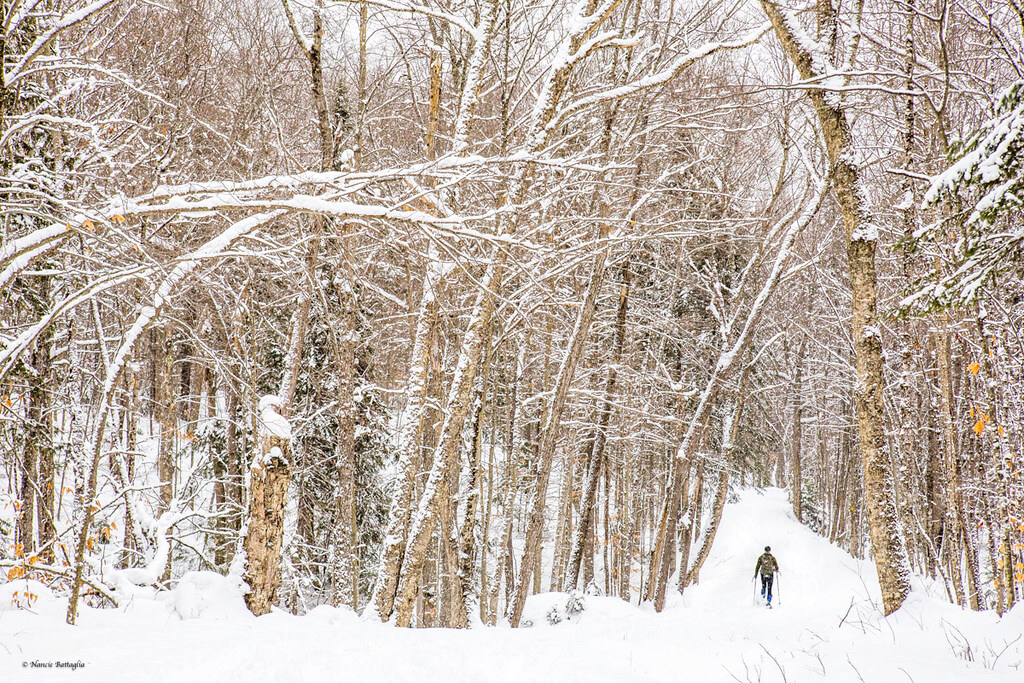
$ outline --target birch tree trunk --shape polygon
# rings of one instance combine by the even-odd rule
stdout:
[[[359,339],[357,328],[358,305],[354,288],[354,275],[349,253],[350,229],[347,224],[341,228],[341,244],[334,288],[338,291],[339,314],[335,338],[338,388],[336,394],[338,428],[336,446],[336,470],[334,548],[331,603],[336,606],[348,603],[354,610],[358,609],[359,597],[355,468],[355,438],[356,408],[354,399],[356,352]]]
[[[430,334],[437,322],[438,300],[445,273],[438,267],[428,267],[423,283],[419,318],[410,363],[408,420],[400,437],[400,455],[394,495],[390,509],[388,533],[385,538],[382,562],[369,608],[383,621],[389,621],[394,610],[411,538],[415,468],[422,438],[421,423],[426,411],[427,364]],[[454,152],[464,156],[468,151],[470,129],[479,96],[479,86],[485,65],[497,10],[496,0],[492,0],[486,4],[479,21],[455,126]],[[459,360],[476,357],[473,368],[463,368],[460,378],[471,386],[480,352],[466,347],[467,342],[478,343],[483,341],[479,330],[475,341],[468,330],[463,343],[464,351]],[[470,320],[484,321],[487,328],[493,304],[491,289],[485,287]],[[492,286],[500,286],[504,255],[503,251],[491,266],[485,282]],[[415,596],[414,586],[405,585],[404,621],[412,618],[408,592]],[[425,552],[429,537],[417,539],[417,554]],[[412,563],[422,568],[424,558],[416,556]],[[447,466],[435,457],[435,464],[442,470]],[[435,497],[441,479],[435,480]],[[430,251],[437,257],[433,244]]]
[[[165,513],[169,511],[174,497],[174,483],[176,468],[176,455],[177,411],[175,405],[176,394],[173,371],[174,363],[174,354],[170,339],[170,322],[166,322],[154,331],[156,339],[156,357],[154,369],[154,390],[156,402],[155,410],[159,427],[158,454],[158,474],[160,482],[158,512]],[[166,582],[171,579],[173,551],[173,545],[167,556],[167,561],[161,580]]]
[[[456,465],[462,430],[470,406],[469,400],[483,348],[489,343],[491,317],[494,305],[493,292],[499,287],[505,269],[502,262],[490,265],[472,315],[462,346],[449,394],[448,407],[433,465],[409,533],[395,602],[396,624],[405,627],[410,626],[420,573],[426,558],[427,548],[436,525],[442,495]]]
[[[994,355],[982,317],[976,306],[975,319],[982,352],[982,366],[988,379],[985,383],[988,402],[988,413],[994,426],[995,455],[996,459],[995,474],[999,489],[989,496],[989,500],[995,499],[995,504],[991,505],[989,525],[990,545],[998,550],[992,554],[998,557],[993,563],[996,580],[997,609],[1000,614],[1010,610],[1015,602],[1011,532],[1012,524],[1009,506],[1011,500],[1009,467],[1013,460],[1006,438],[1006,430],[1003,426],[1005,411],[997,391],[998,384],[993,361]]]
[[[269,613],[277,598],[277,592],[280,585],[280,564],[284,531],[285,504],[290,478],[290,432],[286,431],[276,433],[267,430],[262,424],[259,436],[259,450],[250,471],[251,475],[248,516],[248,528],[243,543],[245,566],[243,578],[249,589],[245,596],[246,605],[255,616]],[[271,409],[264,409],[262,417],[284,420]]]
[[[476,518],[480,500],[482,476],[481,466],[484,430],[484,416],[488,407],[488,398],[487,385],[494,351],[484,348],[485,357],[480,375],[479,388],[475,405],[473,440],[470,453],[471,463],[469,471],[470,486],[463,516],[463,525],[459,536],[458,567],[453,598],[453,621],[450,625],[457,628],[467,627],[471,621],[473,611],[479,611],[479,595],[473,591],[473,572],[477,525]],[[487,539],[485,529],[483,538]]]
[[[865,194],[860,186],[860,172],[855,163],[852,135],[840,94],[813,88],[806,91],[814,106],[830,160],[833,190],[841,211],[846,237],[852,301],[852,313],[857,382],[855,392],[870,536],[883,598],[883,609],[887,615],[899,608],[909,592],[909,566],[892,497],[892,484],[884,436],[884,382],[880,329],[877,324],[877,277],[875,267],[877,230],[870,222]],[[804,80],[826,76],[815,47],[804,44],[797,36],[803,33],[794,29],[800,20],[791,13],[785,13],[773,0],[759,0],[782,46]]]
[[[432,269],[427,271],[432,281],[423,286],[426,299],[422,302],[410,362],[410,374],[407,386],[408,400],[404,425],[399,436],[399,460],[381,562],[371,603],[367,609],[375,611],[381,621],[387,621],[392,613],[405,551],[413,504],[416,470],[423,433],[423,424],[427,409],[427,395],[431,330],[435,327],[438,313],[437,291],[441,285],[440,273]]]

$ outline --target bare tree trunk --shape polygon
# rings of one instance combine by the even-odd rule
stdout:
[[[431,330],[436,326],[438,312],[437,289],[441,284],[440,278],[423,286],[426,298],[422,303],[410,360],[410,372],[407,392],[409,403],[406,410],[405,422],[399,437],[399,460],[382,559],[370,608],[375,610],[382,621],[388,621],[392,612],[411,518],[417,461],[423,437],[424,419],[427,412],[427,395]]]
[[[414,463],[419,451],[421,435],[420,422],[426,410],[427,339],[436,322],[439,291],[444,278],[439,269],[429,268],[423,283],[420,315],[410,363],[409,406],[410,419],[400,437],[400,456],[395,488],[396,494],[391,505],[388,533],[385,538],[383,557],[370,606],[384,622],[390,619],[395,606],[400,580],[408,553],[414,489]],[[473,42],[469,68],[456,122],[454,151],[461,156],[468,151],[468,137],[479,94],[479,83],[485,65],[496,14],[496,0],[487,4],[479,20],[480,35],[484,39]],[[489,327],[489,317],[493,306],[492,291],[486,288],[473,316],[486,319],[484,327]],[[505,256],[502,252],[491,267],[492,275],[487,281],[490,286],[500,286]],[[429,539],[419,538],[417,554],[424,552]],[[405,618],[411,617],[411,606],[405,596]],[[412,564],[421,566],[424,558],[416,557]],[[472,387],[472,373],[463,373],[463,380],[468,378]],[[425,522],[432,529],[433,519]],[[405,590],[416,592],[408,585]],[[418,570],[408,576],[419,575]],[[410,582],[415,585],[415,577]]]
[[[158,474],[160,482],[158,512],[163,514],[169,510],[174,496],[174,482],[176,470],[177,412],[175,404],[176,390],[173,371],[174,358],[168,321],[153,332],[156,337],[155,359],[156,365],[154,380],[156,384],[155,389],[157,421],[159,426],[158,457]],[[166,582],[171,578],[173,554],[172,545],[161,580]]]
[[[966,519],[966,513],[961,509],[961,517],[959,525],[962,542],[965,551],[967,582],[967,595],[969,607],[976,612],[985,608],[980,589],[980,573],[978,559],[977,544]]]
[[[677,544],[679,517],[684,512],[680,509],[689,501],[689,487],[692,458],[679,459],[678,453],[674,458],[673,479],[668,494],[667,513],[664,528],[664,539],[662,543],[661,560],[657,573],[652,575],[651,580],[655,583],[654,598],[655,610],[659,612],[663,610],[666,602],[668,581],[676,567],[677,557]]]
[[[870,224],[865,196],[860,185],[860,172],[854,161],[852,136],[841,97],[834,92],[828,99],[824,90],[810,88],[807,92],[815,108],[831,163],[833,191],[840,206],[846,237],[852,299],[852,312],[857,381],[855,391],[864,475],[864,483],[872,547],[883,597],[883,610],[887,615],[898,609],[909,592],[909,566],[892,497],[892,484],[884,436],[884,385],[881,337],[876,315],[877,277],[875,269],[876,231]],[[795,36],[793,27],[800,21],[794,14],[784,15],[778,4],[771,0],[761,0],[761,5],[771,22],[777,37],[803,79],[814,79],[824,75],[808,50]]]
[[[246,605],[254,615],[258,616],[269,613],[277,598],[277,593],[280,583],[280,565],[284,527],[285,504],[290,477],[290,434],[283,435],[261,430],[259,441],[259,451],[250,472],[251,476],[248,518],[248,527],[243,544],[246,559],[243,578],[249,589],[245,596]],[[274,411],[264,410],[264,416]]]
[[[249,588],[245,603],[256,616],[268,613],[276,601],[281,576],[280,568],[284,531],[284,518],[292,467],[291,435],[287,420],[291,413],[303,351],[312,296],[304,291],[293,315],[281,383],[278,396],[261,398],[257,445],[259,449],[250,468],[250,484],[247,529],[243,542],[245,557],[244,579]],[[307,258],[307,278],[309,286],[313,286],[312,272],[317,258],[318,240],[314,240]]]
[[[745,390],[750,365],[744,367],[732,410],[727,413],[728,418],[723,421],[722,454],[722,461],[712,509],[712,516],[707,529],[704,533],[702,544],[689,570],[680,572],[679,589],[681,593],[685,587],[699,582],[699,573],[711,550],[722,518],[728,494],[730,470],[733,466],[732,457],[734,451],[746,395]]]
[[[802,464],[801,459],[803,406],[802,385],[802,376],[805,353],[805,341],[801,341],[796,362],[793,391],[794,399],[792,433],[792,454],[791,458],[792,474],[792,483],[791,487],[793,512],[797,520],[802,523],[802,507],[801,503],[802,491]]]
[[[610,421],[619,365],[622,359],[625,337],[626,322],[631,276],[628,261],[623,268],[623,282],[620,291],[618,310],[616,316],[615,339],[611,365],[605,385],[598,426],[595,434],[581,502],[581,522],[573,534],[565,585],[566,589],[571,590],[577,587],[581,561],[584,548],[584,541],[592,526],[595,515],[594,507],[598,478],[604,459],[604,451],[607,440],[607,431]]]
[[[226,491],[230,511],[226,518],[227,528],[235,532],[241,531],[242,522],[242,510],[244,491],[242,480],[244,466],[242,461],[244,448],[244,431],[239,435],[239,422],[241,418],[239,407],[239,400],[237,395],[232,389],[228,394],[226,441],[227,479]],[[225,551],[226,561],[230,563],[234,548],[234,543],[228,543]]]
[[[500,589],[504,577],[506,592],[506,604],[510,602],[514,581],[513,555],[511,542],[513,523],[513,512],[518,486],[518,470],[517,455],[520,447],[519,437],[521,414],[517,409],[519,392],[523,382],[523,375],[527,350],[529,346],[529,335],[520,347],[512,371],[514,379],[508,405],[508,418],[506,444],[507,448],[507,458],[505,472],[505,486],[502,504],[504,518],[502,532],[498,547],[499,557],[491,583],[490,610],[493,625],[497,620]]]
[[[698,457],[692,498],[684,512],[689,514],[688,523],[680,530],[679,549],[680,554],[679,563],[680,575],[684,574],[689,564],[691,547],[700,525],[703,508],[703,498],[705,486],[705,473],[707,466],[707,458],[702,455]],[[709,426],[705,424],[702,433],[700,449],[706,441]]]
[[[941,490],[942,468],[941,448],[939,435],[943,428],[941,424],[936,426],[939,420],[935,412],[933,401],[929,400],[928,417],[928,431],[927,460],[925,474],[925,482],[926,532],[929,544],[936,550],[941,546],[943,531],[943,511]],[[926,556],[926,568],[929,576],[935,577],[937,572],[936,561],[939,559],[935,553],[929,552]]]
[[[575,494],[574,481],[574,465],[571,448],[565,448],[563,454],[563,463],[562,482],[559,490],[560,496],[559,512],[550,582],[551,591],[561,591],[565,582],[566,557],[570,551],[570,542],[573,535],[573,498]]]
[[[538,471],[535,484],[519,577],[508,613],[510,622],[514,628],[519,625],[528,592],[528,582],[539,560],[541,535],[543,529],[548,483],[563,410],[577,365],[588,337],[596,306],[597,295],[603,280],[604,268],[609,249],[603,248],[593,263],[588,285],[563,362],[556,378],[552,399],[546,407],[538,456]]]
[[[358,609],[358,561],[355,510],[355,456],[354,452],[355,410],[354,399],[355,355],[358,338],[356,323],[358,305],[355,296],[353,269],[349,255],[351,230],[348,224],[343,224],[340,231],[339,261],[334,281],[338,293],[340,314],[333,336],[338,382],[336,415],[338,422],[335,458],[336,487],[334,505],[335,521],[330,562],[331,604],[337,606],[348,603],[353,609]],[[317,119],[321,154],[320,171],[334,170],[336,163],[336,148],[331,117],[327,102],[323,70],[322,49],[324,30],[322,13],[324,1],[318,0],[312,9],[312,38],[309,42],[302,34],[294,17],[288,0],[282,1],[291,29],[310,66],[311,92]],[[366,9],[364,4],[360,14],[360,57],[358,82],[360,107],[356,146],[361,152],[362,108],[364,104],[366,71],[365,52]],[[314,273],[321,235],[325,234],[325,219],[319,215],[314,218],[315,240],[311,243],[307,266],[309,286],[314,287]],[[285,407],[290,403],[298,368],[295,373],[285,375],[290,381],[287,397],[283,397]],[[303,318],[308,317],[311,295],[306,295],[300,305]],[[301,337],[294,340],[301,352],[303,341]]]
[[[31,354],[32,373],[28,379],[29,388],[26,437],[21,460],[21,484],[19,516],[17,520],[17,539],[21,546],[20,551],[26,558],[36,553],[37,547],[35,541],[35,524],[37,507],[41,506],[47,481],[44,477],[47,466],[44,462],[51,448],[52,436],[49,424],[50,417],[49,396],[51,389],[49,382],[51,335],[47,334],[45,339],[40,339]],[[43,537],[44,515],[41,509],[39,516],[40,545],[46,545]],[[43,293],[48,291],[48,278],[44,277]],[[52,474],[52,451],[49,455],[49,468]]]
[[[31,557],[41,548],[45,557],[52,558],[52,548],[48,548],[56,536],[53,526],[53,458],[51,360],[53,333],[48,329],[37,340],[30,354],[31,371],[27,378],[28,388],[27,425],[21,465],[20,515],[17,521],[17,539],[24,557]],[[39,278],[38,290],[29,297],[36,315],[44,315],[50,304],[50,277],[42,274]],[[36,527],[38,523],[38,545],[36,543]]]
[[[966,604],[962,573],[962,555],[960,526],[961,510],[959,454],[957,449],[951,371],[951,353],[948,332],[944,329],[936,334],[936,349],[938,353],[938,361],[940,385],[940,408],[942,412],[943,443],[945,452],[944,465],[944,475],[946,495],[946,514],[944,528],[943,543],[949,563],[949,573],[956,597],[957,604],[962,605]]]
[[[787,458],[785,456],[784,451],[781,447],[776,453],[773,453],[775,466],[775,473],[774,482],[775,486],[780,488],[785,487],[786,478],[785,475]]]
[[[491,547],[490,539],[495,495],[495,452],[498,435],[497,421],[492,408],[490,416],[491,421],[490,444],[487,459],[487,470],[485,478],[482,471],[479,481],[479,496],[485,503],[482,513],[482,521],[479,570],[480,579],[479,600],[479,617],[482,623],[492,624],[492,615],[496,614],[490,603],[491,588],[488,564],[489,551]]]
[[[444,492],[444,483],[449,480],[458,462],[457,458],[462,429],[469,409],[469,400],[483,348],[489,343],[491,319],[494,305],[493,292],[500,287],[504,271],[504,258],[499,258],[498,262],[490,265],[463,341],[459,359],[449,392],[448,413],[445,419],[431,472],[409,533],[395,603],[398,626],[411,626],[412,611],[418,586],[418,578],[424,564],[429,543],[437,522],[438,507]]]
[[[655,601],[656,589],[658,584],[657,577],[660,572],[667,535],[667,527],[669,516],[670,499],[666,499],[662,509],[658,526],[652,528],[654,535],[654,545],[651,551],[647,582],[643,600],[648,602]],[[674,476],[675,460],[671,459],[673,473],[669,476]]]
[[[685,472],[682,470],[684,462],[670,454],[668,480],[665,492],[665,498],[658,524],[655,530],[654,544],[651,555],[647,588],[644,600],[655,602],[656,610],[659,601],[664,604],[664,592],[666,584],[662,582],[663,563],[673,563],[675,558],[675,541],[681,492],[685,481],[689,478],[690,461],[685,461]],[[684,436],[684,419],[689,401],[687,397],[677,391],[675,417],[678,426],[675,441],[681,443]],[[681,378],[681,368],[677,368],[675,381],[679,382]],[[667,569],[666,580],[672,569]]]
[[[1005,464],[1013,461],[1007,442],[1004,421],[1004,408],[997,393],[998,385],[993,360],[994,352],[990,345],[984,321],[975,303],[975,319],[982,352],[982,364],[987,380],[985,384],[988,402],[988,413],[994,428],[996,466],[995,473],[999,489],[987,497],[989,501],[995,498],[998,502],[994,505],[989,505],[989,535],[994,548],[997,536],[1002,542],[998,549],[998,558],[993,564],[995,574],[998,609],[1001,614],[1011,609],[1015,601],[1013,568],[1014,564],[1010,536],[1012,525],[1009,508],[1011,497],[1009,472]]]
[[[342,226],[337,269],[334,282],[338,295],[339,313],[334,341],[336,349],[337,377],[337,411],[336,470],[334,548],[331,603],[336,606],[347,603],[354,610],[358,609],[359,595],[356,510],[355,457],[355,438],[356,408],[355,404],[356,354],[359,338],[357,327],[358,307],[355,291],[355,277],[350,254],[351,228],[347,224]]]
[[[471,463],[469,471],[470,487],[466,501],[461,532],[459,539],[458,566],[454,584],[453,607],[453,620],[450,626],[457,628],[467,627],[471,620],[473,611],[478,609],[479,598],[473,590],[473,560],[476,546],[477,514],[481,489],[481,466],[484,431],[484,416],[488,406],[487,402],[488,394],[487,390],[493,351],[485,348],[485,355],[479,381],[480,386],[475,405],[473,440],[470,453]],[[485,531],[483,537],[486,541]]]
[[[214,452],[212,466],[214,479],[213,486],[213,509],[218,514],[214,519],[214,562],[218,567],[223,566],[228,562],[227,549],[230,544],[227,542],[228,528],[226,510],[231,503],[228,493],[229,481],[228,483],[227,450],[225,447],[225,452]]]

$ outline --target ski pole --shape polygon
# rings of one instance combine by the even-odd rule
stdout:
[[[781,572],[776,572],[776,589],[777,605],[781,606]]]

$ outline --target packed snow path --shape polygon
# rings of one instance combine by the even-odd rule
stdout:
[[[43,596],[32,613],[11,608],[12,592],[25,589],[25,580],[0,585],[0,681],[240,681],[447,681],[668,681],[819,681],[1016,682],[1024,679],[1024,605],[999,620],[993,612],[971,613],[945,603],[938,586],[915,581],[915,592],[899,612],[884,620],[876,607],[880,600],[873,565],[851,557],[793,520],[784,490],[771,489],[761,492],[748,490],[727,507],[715,546],[701,574],[701,581],[680,597],[673,592],[662,615],[610,598],[586,596],[583,613],[552,626],[544,616],[555,606],[563,613],[567,595],[548,594],[531,597],[526,614],[533,628],[478,628],[465,631],[399,629],[361,620],[350,612],[322,607],[301,618],[279,612],[254,619],[225,579],[210,573],[193,574],[173,591],[153,597],[141,594],[118,610],[84,610],[77,628],[63,625],[64,602]],[[753,567],[765,544],[771,545],[782,569],[776,609],[767,610],[754,595]],[[32,667],[50,662],[82,663],[76,670]]]

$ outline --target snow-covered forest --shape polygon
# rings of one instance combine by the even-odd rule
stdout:
[[[556,670],[517,667],[508,651],[544,641],[518,640],[513,627],[591,628],[598,663],[618,624],[638,638],[694,637],[693,624],[735,618],[786,638],[794,661],[730,649],[735,665],[707,668],[701,680],[895,680],[901,650],[886,640],[921,628],[909,650],[942,652],[906,676],[955,671],[974,680],[1014,680],[1024,667],[1024,547],[1024,0],[3,0],[0,55],[0,670],[22,675],[22,652],[51,659],[33,633],[50,633],[63,658],[87,660],[104,633],[120,641],[159,608],[188,621],[209,613],[291,644],[362,638],[379,658],[502,646],[466,666],[376,670],[362,659],[351,680],[523,680]],[[765,543],[814,591],[771,613],[751,604],[748,577]],[[649,645],[611,666],[559,673],[566,680],[683,680]],[[846,653],[891,647],[890,669],[830,669],[807,639],[854,638]],[[345,668],[340,654],[321,668],[278,670],[280,680],[310,680]],[[268,670],[220,662],[216,680],[259,680]],[[398,636],[395,627],[470,629],[476,641],[449,635]],[[182,627],[175,637],[214,647],[217,631]],[[832,636],[805,636],[817,618]]]

